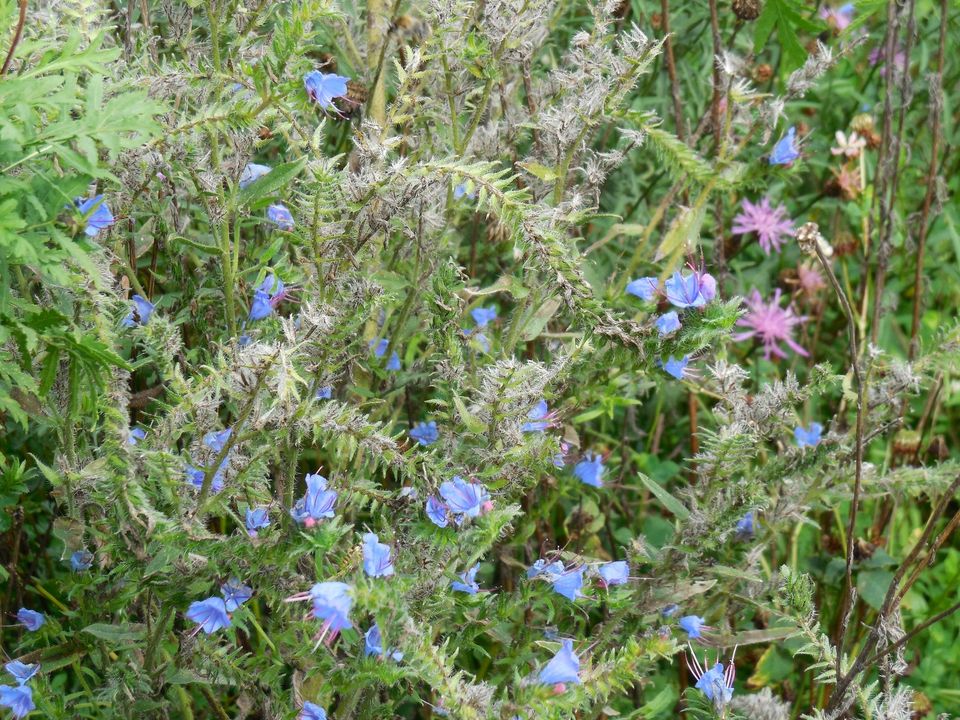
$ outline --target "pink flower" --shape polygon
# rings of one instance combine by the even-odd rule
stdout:
[[[856,158],[866,146],[866,140],[858,135],[856,131],[851,132],[849,139],[843,131],[838,131],[834,134],[838,145],[830,148],[833,155],[843,155],[850,158]]]
[[[825,6],[821,7],[819,13],[819,17],[827,22],[828,25],[834,28],[839,32],[843,31],[852,23],[855,10],[853,3],[847,3],[838,8],[832,8]]]
[[[757,233],[759,244],[768,256],[772,250],[779,251],[785,241],[784,236],[791,237],[794,232],[794,225],[783,205],[779,205],[775,208],[771,207],[768,197],[764,197],[756,206],[744,198],[742,205],[742,212],[734,217],[732,231],[736,235],[743,235],[753,232]]]
[[[770,303],[765,303],[758,290],[753,290],[749,297],[745,300],[748,310],[747,314],[737,321],[737,325],[749,328],[749,330],[734,335],[733,340],[740,341],[756,337],[763,342],[765,359],[770,359],[772,354],[784,358],[788,356],[778,344],[781,340],[799,355],[808,356],[808,352],[792,339],[793,327],[806,321],[806,316],[797,316],[790,305],[785,308],[780,307],[781,290],[777,288]]]
[[[815,267],[806,264],[802,264],[797,267],[799,287],[807,295],[812,296],[827,286],[821,274]]]

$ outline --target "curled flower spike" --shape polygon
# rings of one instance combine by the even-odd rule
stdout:
[[[418,443],[423,446],[428,446],[435,442],[438,438],[438,433],[437,426],[435,421],[417,422],[408,434]]]
[[[121,324],[125,327],[130,328],[147,325],[150,318],[156,306],[136,293],[131,297],[132,305],[131,312],[122,320]]]
[[[450,584],[452,590],[466,593],[472,595],[476,595],[479,590],[479,584],[474,580],[481,564],[477,563],[475,565],[460,576],[460,581],[454,581]]]
[[[689,638],[697,639],[702,637],[701,630],[710,628],[706,624],[704,618],[694,615],[690,615],[680,618],[678,623],[682,630],[686,632]]]
[[[333,101],[346,96],[348,91],[347,84],[348,78],[334,74],[321,73],[315,70],[306,74],[303,79],[304,84],[308,97],[325,111],[339,112]]]
[[[71,556],[70,561],[71,569],[75,572],[81,572],[87,570],[92,566],[93,558],[93,554],[86,550],[77,550]]]
[[[309,701],[305,701],[297,720],[327,720],[327,715],[325,709]]]
[[[466,518],[476,518],[483,512],[490,501],[489,493],[483,485],[479,483],[465,481],[459,476],[454,476],[451,481],[447,481],[441,484],[439,491],[449,510],[454,513],[457,524],[462,524]]]
[[[282,230],[287,231],[291,231],[295,228],[295,223],[292,215],[289,209],[285,206],[281,204],[271,204],[267,209],[267,219],[272,223]]]
[[[366,574],[371,577],[390,577],[396,572],[390,556],[392,551],[389,546],[379,542],[378,536],[373,533],[368,533],[363,536],[363,567]]]
[[[601,456],[595,453],[588,451],[580,461],[574,467],[574,474],[582,483],[598,488],[603,487],[603,475],[605,471],[605,467]]]
[[[814,447],[820,443],[823,427],[820,423],[812,422],[807,430],[801,426],[797,426],[794,431],[797,446],[801,448],[808,447]]]
[[[384,649],[381,633],[378,625],[374,623],[365,634],[365,655],[369,656],[388,657],[399,662],[403,657],[403,653],[392,648]]]
[[[16,680],[19,685],[24,685],[40,670],[40,663],[26,664],[18,660],[14,660],[5,664],[5,668]]]
[[[583,584],[583,575],[585,570],[585,566],[581,566],[575,569],[564,571],[552,581],[553,590],[557,593],[572,601],[576,601],[576,599],[584,596],[581,591]]]
[[[573,641],[565,638],[561,643],[561,648],[540,672],[538,678],[541,683],[547,685],[555,685],[569,683],[580,684],[579,676],[580,664],[579,659],[573,650]]]
[[[221,592],[225,602],[225,607],[228,612],[232,612],[236,610],[251,598],[253,593],[252,589],[248,586],[241,584],[239,580],[232,577],[229,581],[221,586]]]
[[[185,615],[188,619],[198,624],[192,634],[196,634],[201,629],[208,635],[220,629],[230,627],[231,623],[225,601],[219,597],[211,597],[205,600],[192,602]]]
[[[629,564],[625,561],[615,561],[602,564],[597,571],[604,587],[626,584],[629,578]]]
[[[644,277],[630,281],[625,288],[626,292],[647,301],[652,301],[657,293],[659,286],[659,280],[655,277]]]
[[[448,525],[448,516],[449,508],[435,496],[431,494],[426,501],[425,510],[428,517],[433,523],[439,527],[444,528]]]
[[[691,646],[687,661],[687,668],[697,681],[695,685],[714,705],[719,713],[732,699],[734,689],[735,669],[733,658],[737,649],[735,647],[729,663],[726,667],[718,660],[712,668],[706,670],[707,662],[701,665]]]
[[[796,127],[790,126],[786,133],[775,145],[769,157],[769,165],[781,165],[790,166],[800,155],[799,146],[796,137]]]
[[[90,237],[95,237],[99,232],[112,226],[115,222],[115,218],[104,200],[103,194],[90,198],[75,198],[73,202],[78,211],[86,217],[85,234]]]
[[[13,717],[18,719],[26,716],[36,707],[33,701],[31,688],[26,685],[21,685],[13,687],[4,685],[0,687],[0,706],[6,707],[10,709]]]
[[[245,188],[271,171],[269,166],[253,163],[249,163],[244,167],[239,180],[239,184],[240,188]]]
[[[24,626],[28,631],[35,632],[45,623],[45,617],[42,613],[21,607],[16,614],[17,621]]]
[[[657,319],[655,324],[660,335],[663,336],[673,333],[681,328],[681,324],[677,311],[671,311],[662,315]]]

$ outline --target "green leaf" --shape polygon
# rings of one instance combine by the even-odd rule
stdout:
[[[890,584],[894,576],[892,572],[885,570],[865,570],[858,573],[857,578],[857,590],[861,598],[873,609],[879,610],[884,600]]]
[[[553,169],[538,163],[530,162],[522,162],[517,164],[528,172],[541,180],[548,182],[555,181],[558,177],[557,172]]]
[[[305,157],[296,161],[276,166],[271,171],[238,192],[237,197],[237,206],[245,206],[255,200],[273,194],[278,190],[284,187],[302,171],[306,161]]]
[[[125,642],[133,642],[145,640],[146,630],[145,625],[134,623],[124,623],[116,625],[101,623],[96,623],[83,628],[83,631],[105,641],[118,643]]]
[[[656,496],[664,506],[669,511],[680,520],[684,520],[688,518],[690,513],[683,504],[657,483],[643,473],[638,473],[638,476],[643,484],[649,489],[652,494]]]

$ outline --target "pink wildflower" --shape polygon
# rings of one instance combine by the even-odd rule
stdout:
[[[813,297],[819,291],[825,288],[826,284],[821,274],[815,267],[806,264],[802,264],[797,267],[799,287],[806,294]]]
[[[854,158],[858,157],[867,144],[866,139],[861,137],[855,130],[847,137],[844,132],[838,130],[834,135],[838,145],[830,148],[833,155],[843,155],[849,158]]]
[[[764,347],[764,357],[769,360],[772,354],[782,358],[788,357],[778,343],[782,341],[799,355],[808,356],[808,352],[792,339],[793,327],[806,321],[806,316],[796,316],[791,305],[784,308],[779,307],[782,291],[777,287],[770,303],[765,303],[758,290],[754,290],[745,301],[749,312],[736,323],[750,329],[732,336],[736,342],[756,337],[761,341]]]
[[[838,8],[831,8],[827,6],[820,7],[819,17],[827,22],[829,26],[840,32],[844,30],[852,23],[855,10],[853,3],[847,3]]]
[[[779,251],[785,241],[783,236],[792,236],[794,232],[794,226],[784,206],[771,207],[769,199],[765,197],[757,204],[753,204],[744,198],[742,205],[742,212],[734,217],[732,231],[736,235],[743,235],[753,232],[757,233],[758,241],[765,253],[769,255],[771,250]]]

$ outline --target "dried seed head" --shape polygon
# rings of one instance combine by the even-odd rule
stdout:
[[[762,0],[732,0],[732,9],[737,18],[744,21],[753,21],[759,16],[763,8],[763,4]]]
[[[813,222],[808,222],[799,228],[796,234],[798,244],[802,252],[809,255],[816,256],[818,246],[825,257],[829,257],[833,255],[833,250],[821,234],[817,223]]]

